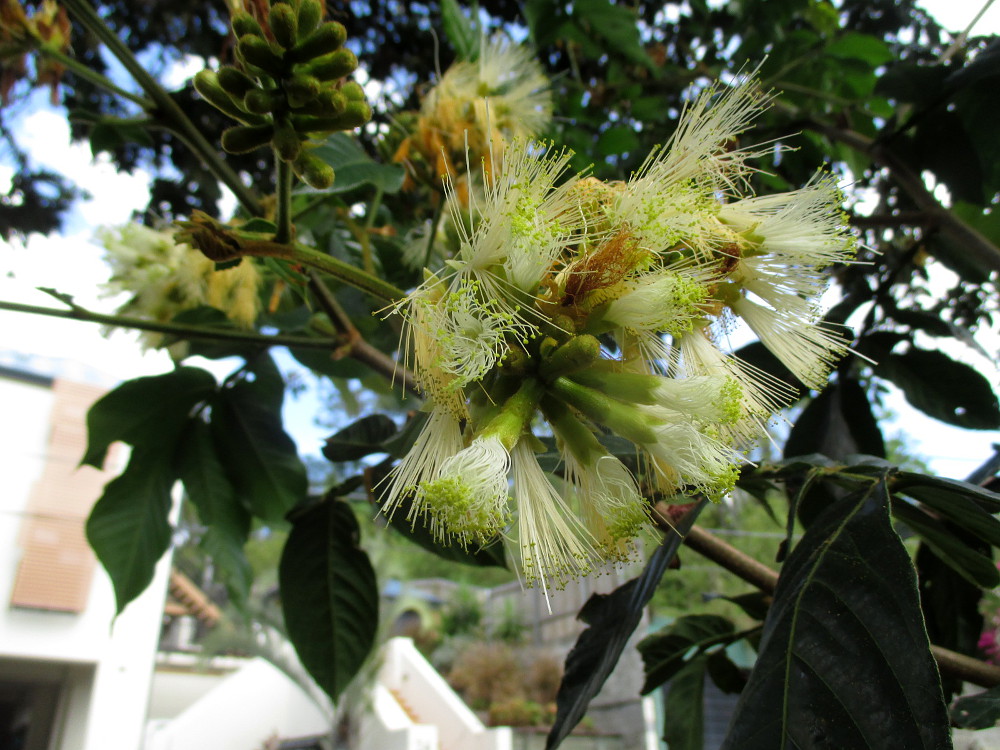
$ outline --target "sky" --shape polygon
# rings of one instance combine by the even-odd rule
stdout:
[[[30,112],[15,124],[19,140],[37,164],[64,174],[92,196],[73,207],[62,234],[49,236],[33,235],[24,243],[0,244],[0,300],[58,308],[59,303],[34,287],[47,286],[72,295],[77,303],[89,309],[112,313],[117,300],[102,295],[101,285],[110,275],[102,259],[103,250],[92,241],[97,228],[127,223],[133,211],[146,206],[149,175],[139,170],[129,174],[115,172],[106,158],[93,159],[87,144],[69,144],[69,129],[63,113],[44,106],[25,108]],[[168,371],[173,366],[165,352],[139,353],[136,333],[119,331],[103,337],[100,325],[0,311],[0,364],[12,364],[14,356],[28,354],[45,359],[79,363],[77,370],[110,386],[118,380]],[[978,432],[959,430],[925,416],[908,406],[897,390],[887,397],[887,407],[899,416],[887,437],[899,432],[916,453],[928,458],[934,470],[944,476],[962,478],[992,455],[991,443],[1000,443],[1000,431]],[[313,394],[286,403],[285,423],[304,453],[315,454],[328,431],[313,424],[319,404]],[[974,18],[981,4],[962,0],[925,0],[921,4],[948,29],[961,30]],[[975,33],[1000,33],[1000,3],[993,3],[974,28]],[[172,70],[176,84],[198,69],[198,62]],[[11,165],[0,163],[0,187],[5,190],[14,171]],[[200,361],[220,377],[226,375],[229,365]],[[988,360],[979,359],[986,372],[991,366]],[[36,91],[40,103],[49,93]],[[285,368],[288,358],[278,361]]]

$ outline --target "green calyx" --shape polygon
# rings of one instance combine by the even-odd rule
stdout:
[[[525,431],[530,429],[531,422],[543,393],[543,385],[534,378],[526,378],[516,392],[508,398],[477,436],[477,438],[497,438],[508,451],[512,450]]]
[[[567,377],[560,377],[551,383],[550,388],[552,395],[576,409],[593,421],[606,426],[614,432],[638,445],[650,444],[656,441],[655,425],[654,420],[631,404],[616,400],[599,391],[580,384]]]
[[[574,336],[564,343],[546,352],[543,345],[543,359],[538,372],[544,380],[549,381],[588,367],[601,357],[601,343],[593,336],[587,335]]]

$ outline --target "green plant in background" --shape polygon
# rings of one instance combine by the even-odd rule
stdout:
[[[969,429],[997,429],[1000,412],[990,378],[943,352],[975,342],[997,313],[1000,232],[991,209],[997,196],[994,38],[946,37],[914,4],[806,1],[688,4],[668,24],[666,4],[481,2],[473,14],[453,3],[365,4],[328,21],[314,0],[216,8],[179,3],[174,25],[145,17],[147,6],[111,9],[77,0],[26,12],[11,0],[2,4],[3,89],[10,99],[56,81],[72,111],[73,132],[123,169],[144,165],[186,178],[154,182],[150,215],[181,226],[173,242],[129,228],[111,234],[117,283],[135,297],[117,316],[89,311],[52,289],[64,309],[0,303],[0,308],[136,328],[183,356],[238,357],[241,363],[223,382],[182,360],[171,373],[126,382],[93,407],[85,462],[98,466],[115,439],[133,446],[128,465],[106,488],[87,525],[88,537],[114,583],[119,611],[143,590],[171,541],[170,490],[180,479],[205,531],[198,538],[235,603],[245,602],[254,575],[243,548],[253,527],[269,527],[283,543],[278,577],[288,634],[316,682],[336,700],[371,652],[378,613],[376,574],[358,537],[390,533],[361,525],[345,498],[365,501],[384,523],[452,568],[508,567],[549,589],[631,555],[655,523],[663,535],[639,577],[582,610],[587,623],[560,679],[550,749],[581,720],[660,584],[686,575],[668,567],[682,543],[720,566],[726,585],[689,580],[692,596],[726,594],[641,643],[647,691],[670,679],[666,732],[673,750],[700,747],[705,680],[742,694],[725,748],[949,746],[948,703],[964,680],[993,687],[1000,671],[976,659],[982,592],[1000,583],[992,549],[1000,543],[994,461],[962,483],[888,463],[879,400],[887,382],[929,416]],[[269,351],[277,346],[314,372],[385,406],[337,430],[322,452],[345,471],[323,498],[310,497],[304,466],[281,418],[286,385]],[[756,496],[778,521],[777,555],[756,560],[694,524],[708,498],[721,499],[735,487]],[[62,178],[27,168],[18,173],[0,209],[2,235],[52,230],[74,191]],[[167,92],[139,60],[152,46],[220,61],[179,91]],[[799,409],[777,457],[749,465],[740,453],[784,403]],[[433,72],[426,9],[457,57],[421,102]],[[758,647],[758,663],[748,678],[728,662],[722,647],[745,641]],[[504,711],[534,719],[549,699],[515,694]],[[739,321],[759,339],[734,351],[726,341]],[[238,198],[234,217],[217,216],[221,184]],[[830,278],[840,298],[825,314],[814,303]],[[981,722],[1000,716],[1000,705],[986,692]],[[502,35],[519,25],[532,45],[519,48]],[[865,206],[837,186],[851,182],[870,196]],[[474,627],[468,606],[451,628]],[[943,266],[954,275],[942,284],[927,279]],[[125,72],[108,77],[108,53]],[[970,724],[960,702],[951,721]],[[513,617],[497,630],[515,638]],[[238,275],[251,283],[215,288]],[[932,193],[924,174],[948,189]]]

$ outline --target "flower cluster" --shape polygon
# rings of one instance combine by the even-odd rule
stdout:
[[[406,322],[406,358],[427,398],[429,415],[415,445],[387,480],[385,511],[391,514],[408,498],[411,523],[426,523],[440,541],[475,547],[503,535],[517,547],[524,581],[557,587],[606,563],[627,558],[649,519],[641,488],[664,493],[694,490],[718,499],[733,488],[744,449],[763,432],[774,410],[790,400],[786,387],[720,348],[720,337],[740,318],[804,384],[818,389],[845,348],[843,340],[820,325],[815,299],[824,287],[823,267],[852,259],[854,245],[839,209],[842,197],[832,176],[821,174],[801,190],[764,197],[747,196],[752,150],[732,147],[769,97],[748,80],[726,90],[708,89],[687,109],[670,144],[654,152],[627,183],[605,183],[583,175],[567,176],[568,153],[518,138],[483,166],[484,194],[470,196],[472,220],[448,187],[452,218],[460,240],[457,254],[395,308]],[[543,471],[536,457],[542,446],[533,431],[546,425],[556,439],[564,468],[558,483]],[[640,460],[638,477],[606,445],[609,434],[629,440]]]
[[[153,229],[134,222],[115,229],[105,229],[98,236],[106,251],[106,259],[112,270],[112,276],[103,288],[108,295],[129,292],[132,296],[118,310],[119,314],[130,315],[158,322],[169,322],[180,312],[200,306],[211,306],[221,311],[232,321],[243,328],[252,328],[260,308],[258,291],[261,279],[257,266],[249,259],[244,259],[236,266],[223,270],[216,270],[214,262],[186,244],[176,242],[171,231]],[[163,335],[146,331],[143,341],[148,348],[155,348],[163,345]]]
[[[552,103],[548,80],[528,49],[515,44],[502,35],[482,39],[476,61],[459,61],[446,70],[438,83],[425,97],[412,134],[403,141],[396,154],[396,161],[407,161],[411,166],[410,183],[418,161],[432,168],[434,180],[472,165],[459,163],[466,154],[476,160],[485,159],[487,170],[493,154],[502,155],[503,145],[511,140],[536,137],[547,128],[552,116]]]

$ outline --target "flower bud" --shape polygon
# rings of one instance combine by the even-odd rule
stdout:
[[[342,86],[340,90],[344,97],[349,101],[366,101],[367,99],[363,87],[355,81],[348,81]]]
[[[237,46],[237,53],[246,64],[254,66],[274,77],[280,78],[284,68],[282,60],[274,51],[269,43],[262,38],[254,35],[245,35],[239,38]]]
[[[336,80],[349,74],[357,68],[358,62],[356,56],[351,50],[343,48],[312,61],[306,68],[307,72],[322,81]]]
[[[298,133],[319,133],[353,129],[362,125],[371,118],[371,110],[367,102],[348,102],[343,113],[333,116],[326,117],[322,116],[293,116],[292,120]]]
[[[601,357],[601,343],[592,335],[581,335],[573,337],[547,355],[540,366],[539,373],[543,379],[550,380],[588,367]]]
[[[262,120],[255,115],[249,114],[241,109],[226,90],[220,84],[220,76],[209,70],[204,70],[195,75],[194,82],[195,89],[211,105],[225,114],[233,118],[249,124],[259,124]]]
[[[255,88],[247,92],[243,100],[243,105],[247,111],[261,115],[272,112],[283,104],[283,98],[280,91],[276,90],[267,90]]]
[[[297,114],[330,117],[340,114],[344,111],[347,101],[341,92],[333,86],[328,84],[320,90],[316,98],[299,106],[295,107]]]
[[[331,21],[323,24],[315,31],[289,50],[289,56],[292,62],[303,63],[333,52],[342,46],[346,38],[346,30],[343,25],[335,21]]]
[[[300,0],[297,19],[298,33],[300,37],[305,38],[315,30],[322,18],[323,10],[321,3],[317,0]]]
[[[241,100],[245,96],[247,92],[257,87],[255,81],[237,68],[230,66],[223,66],[218,72],[218,84],[231,96]]]
[[[277,43],[286,50],[292,48],[298,41],[297,14],[290,5],[282,2],[277,2],[270,8],[268,20],[271,30]]]
[[[284,118],[275,121],[274,132],[271,142],[277,155],[283,162],[293,162],[300,154],[302,145],[300,136],[290,122]]]
[[[222,147],[226,152],[234,154],[248,153],[267,144],[271,139],[274,131],[272,124],[262,124],[247,126],[236,126],[223,131],[221,139]]]
[[[297,74],[283,82],[282,86],[287,96],[289,105],[297,109],[316,99],[321,90],[321,82],[313,76],[306,74]]]
[[[243,12],[237,12],[232,18],[232,26],[234,34],[237,38],[241,38],[247,35],[254,35],[263,39],[265,36],[263,29],[259,24],[249,13]]]
[[[325,190],[331,187],[334,181],[335,175],[333,168],[311,152],[303,149],[294,161],[292,165],[295,174],[312,188],[319,190]]]

